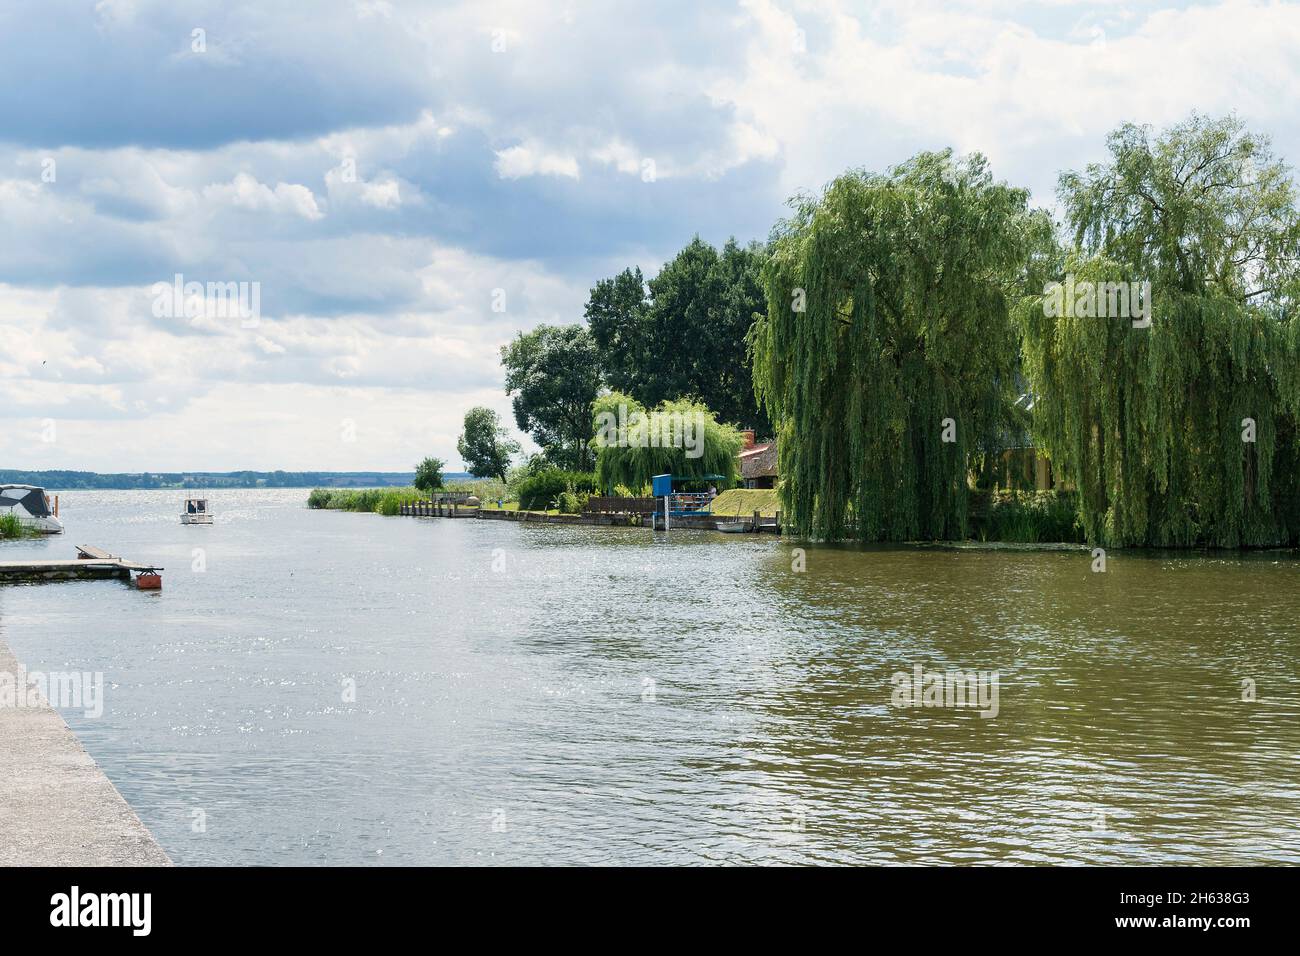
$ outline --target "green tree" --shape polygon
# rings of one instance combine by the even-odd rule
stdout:
[[[631,394],[650,405],[689,394],[713,409],[722,421],[753,426],[763,433],[771,427],[755,399],[746,351],[746,337],[756,314],[765,308],[761,278],[765,252],[756,243],[744,248],[731,238],[720,252],[697,236],[646,284],[639,269],[629,269],[611,279],[602,280],[592,289],[585,315],[599,350],[604,381],[610,388]]]
[[[457,449],[467,467],[478,477],[495,477],[505,481],[512,456],[520,451],[519,443],[510,438],[494,410],[483,406],[475,406],[465,413],[463,432],[458,440]]]
[[[659,358],[651,351],[648,337],[647,316],[649,305],[644,277],[638,267],[625,270],[613,278],[600,280],[592,289],[585,310],[585,317],[601,358],[601,368],[605,384],[612,389],[636,394],[640,393]]]
[[[597,399],[592,407],[594,436],[591,444],[596,453],[596,481],[598,486],[610,492],[620,484],[636,490],[649,484],[652,476],[669,473],[679,477],[722,475],[721,486],[734,485],[738,475],[738,453],[743,445],[744,438],[734,426],[719,423],[715,414],[702,404],[689,400],[665,401],[649,412],[631,396],[614,391]]]
[[[431,457],[427,457],[416,466],[413,484],[416,489],[426,493],[431,493],[443,486],[442,471],[444,464],[442,460]]]
[[[820,197],[795,197],[792,218],[779,224],[765,276],[768,310],[750,334],[756,388],[779,430],[783,507],[792,527],[819,537],[874,540],[943,539],[966,535],[968,475],[971,455],[1004,441],[1016,396],[1017,342],[1009,303],[1024,296],[1025,267],[1035,243],[1051,232],[1046,215],[1029,212],[1027,191],[994,182],[982,155],[956,160],[948,151],[920,154],[885,175],[853,171],[833,181]]]
[[[1071,248],[1062,269],[1081,282],[1151,282],[1151,326],[1088,314],[1047,315],[1046,296],[1029,298],[1022,310],[1026,370],[1039,400],[1034,407],[1035,432],[1062,476],[1079,489],[1085,531],[1091,541],[1118,545],[1230,546],[1294,542],[1300,529],[1300,469],[1297,460],[1297,412],[1300,407],[1300,364],[1297,360],[1297,251],[1300,245],[1295,189],[1284,165],[1272,157],[1266,139],[1250,134],[1236,118],[1211,119],[1195,115],[1157,137],[1146,127],[1123,125],[1109,136],[1110,161],[1060,176],[1059,191],[1070,229]]]
[[[597,348],[591,334],[582,325],[556,326],[540,325],[530,333],[522,333],[501,351],[502,363],[506,370],[505,389],[512,398],[517,426],[532,437],[552,463],[576,470],[586,470],[591,466],[592,454],[588,444],[591,437],[591,406],[600,384]]]

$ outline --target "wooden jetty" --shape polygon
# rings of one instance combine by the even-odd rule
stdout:
[[[399,515],[418,517],[473,518],[538,523],[614,526],[640,525],[663,529],[663,516],[655,511],[656,498],[625,498],[591,497],[580,514],[548,514],[544,511],[514,511],[482,508],[479,504],[465,502],[469,494],[443,496],[405,503],[399,506]],[[681,529],[738,531],[782,534],[781,512],[770,518],[754,511],[752,515],[720,515],[702,511],[696,514],[673,514],[672,526]]]
[[[464,502],[470,497],[465,494],[458,497],[449,496],[412,502],[399,506],[399,514],[405,516],[428,517],[476,518],[480,507],[476,504],[470,506]]]
[[[0,581],[20,581],[27,582],[106,579],[132,580],[132,574],[137,575],[133,583],[144,590],[161,588],[160,566],[127,561],[100,548],[88,545],[77,545],[78,558],[65,560],[49,559],[22,561],[0,561]]]

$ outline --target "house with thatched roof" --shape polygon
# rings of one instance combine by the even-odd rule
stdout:
[[[745,445],[738,454],[742,484],[746,488],[775,488],[778,476],[777,442],[755,443],[755,433],[750,429],[743,433],[745,437]]]

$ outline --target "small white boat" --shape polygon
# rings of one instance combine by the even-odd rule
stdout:
[[[206,499],[187,499],[183,510],[180,516],[182,525],[199,524],[209,525],[213,523],[213,518]]]
[[[728,533],[740,533],[750,531],[750,523],[743,520],[737,521],[719,521],[716,525],[716,530]]]
[[[57,500],[54,511],[51,511],[49,497],[42,488],[30,485],[14,484],[0,485],[0,514],[9,513],[15,514],[23,525],[44,533],[55,534],[64,532],[64,528],[57,514]]]

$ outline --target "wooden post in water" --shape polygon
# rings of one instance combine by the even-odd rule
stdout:
[[[752,526],[751,530],[756,533],[759,529],[761,516],[759,510],[754,510],[753,515]]]

